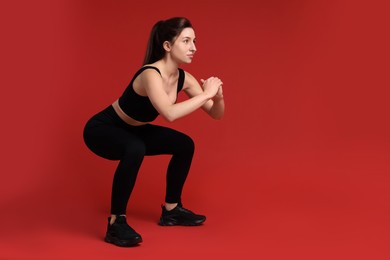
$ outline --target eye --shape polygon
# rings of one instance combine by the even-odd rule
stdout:
[[[188,39],[185,39],[184,42],[185,43],[187,44],[189,41]]]

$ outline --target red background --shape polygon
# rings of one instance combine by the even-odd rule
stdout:
[[[7,259],[157,259],[237,258],[250,259],[389,259],[390,225],[389,100],[389,30],[388,7],[379,1],[365,1],[243,0],[238,2],[216,1],[48,1],[1,1],[1,136],[2,152],[0,259]],[[211,120],[201,111],[170,124],[158,119],[158,123],[171,126],[192,136],[197,146],[196,154],[184,194],[185,206],[209,216],[206,225],[195,228],[163,228],[156,224],[164,194],[165,170],[169,157],[146,157],[129,205],[128,220],[143,235],[144,243],[138,248],[119,248],[102,242],[108,215],[112,175],[117,163],[99,158],[86,149],[82,139],[82,129],[87,119],[116,99],[123,91],[133,74],[141,65],[150,29],[154,22],[174,16],[186,16],[193,22],[198,40],[198,51],[192,64],[184,67],[199,79],[214,75],[223,78],[226,103],[226,117],[221,121]]]

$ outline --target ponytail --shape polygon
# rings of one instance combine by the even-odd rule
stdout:
[[[148,42],[143,64],[144,65],[153,63],[161,59],[165,56],[165,50],[163,47],[163,43],[166,41],[173,43],[175,39],[179,36],[183,29],[188,27],[192,28],[191,22],[187,19],[183,17],[175,17],[164,21],[161,20],[156,23],[152,28]]]

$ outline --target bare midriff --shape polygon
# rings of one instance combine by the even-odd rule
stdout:
[[[130,117],[121,109],[119,105],[118,100],[116,100],[112,105],[115,111],[120,118],[126,123],[130,125],[137,126],[143,125],[148,123],[150,122],[141,122],[134,119]]]

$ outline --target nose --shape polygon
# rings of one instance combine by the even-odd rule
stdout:
[[[195,47],[195,43],[192,43],[190,50],[193,52],[196,52],[197,50],[196,45]]]

